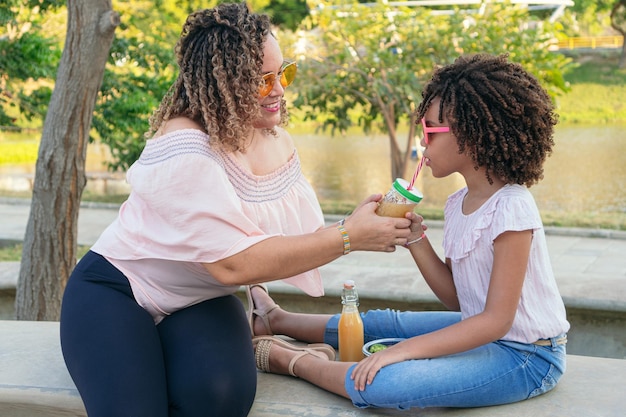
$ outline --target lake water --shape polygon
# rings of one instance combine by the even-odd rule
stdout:
[[[544,179],[530,188],[541,210],[575,212],[626,212],[626,128],[622,126],[598,126],[594,127],[564,126],[556,129],[554,151],[545,164]],[[294,138],[298,147],[305,176],[311,181],[321,200],[343,200],[357,203],[369,194],[386,192],[392,183],[388,140],[386,135],[333,137],[329,135],[297,134]],[[457,174],[441,179],[433,178],[429,168],[425,167],[419,174],[416,185],[424,195],[423,206],[442,208],[448,195],[465,185],[462,177]],[[405,179],[410,180],[418,161],[412,161]]]
[[[544,180],[530,188],[541,211],[579,213],[626,212],[626,126],[559,126],[556,131],[554,152],[545,165]],[[333,137],[329,134],[310,134],[298,132],[292,134],[298,148],[304,174],[312,184],[321,201],[343,201],[354,205],[370,194],[386,192],[392,183],[388,139],[386,135],[371,135],[355,134]],[[465,185],[461,176],[455,175],[441,179],[433,178],[429,168],[425,166],[415,184],[425,194],[421,206],[432,208],[442,208],[448,195]],[[87,169],[91,172],[105,171],[104,164],[109,154],[106,147],[90,143],[87,160]],[[33,175],[34,165],[0,166],[0,179],[18,175]],[[418,162],[412,160],[405,179],[409,180]]]

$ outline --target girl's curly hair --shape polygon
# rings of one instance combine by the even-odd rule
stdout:
[[[461,56],[452,64],[437,69],[422,92],[423,100],[416,111],[418,120],[422,119],[434,99],[440,97],[439,121],[443,123],[443,115],[447,117],[452,133],[456,136],[460,153],[467,152],[475,164],[475,168],[486,167],[487,179],[492,182],[492,177],[501,179],[507,183],[531,186],[543,178],[543,164],[554,146],[553,131],[558,119],[551,99],[536,78],[523,69],[521,65],[507,61],[507,55],[493,56],[485,53],[471,56]]]
[[[211,137],[211,141],[230,151],[243,150],[246,137],[260,113],[259,88],[262,82],[263,51],[265,40],[272,35],[270,18],[266,15],[252,13],[245,3],[221,4],[214,8],[194,12],[188,16],[175,49],[180,73],[150,120],[150,129],[146,136],[153,135],[165,121],[181,116],[187,117],[199,123]],[[281,103],[282,125],[288,118],[284,98]]]

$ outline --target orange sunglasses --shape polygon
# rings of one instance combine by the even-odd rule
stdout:
[[[265,97],[269,95],[273,89],[277,78],[279,78],[281,86],[285,88],[292,84],[295,78],[297,71],[297,66],[296,62],[285,62],[281,68],[280,72],[276,74],[272,72],[267,73],[262,76],[263,82],[260,88],[259,93],[261,98]]]

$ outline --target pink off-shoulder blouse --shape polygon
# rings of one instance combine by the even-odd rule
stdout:
[[[127,276],[137,302],[150,312],[157,323],[165,316],[184,307],[209,299],[234,293],[239,286],[226,286],[218,282],[202,267],[201,263],[211,263],[226,258],[268,238],[281,235],[297,235],[313,232],[324,226],[324,218],[314,191],[302,174],[296,150],[288,161],[269,175],[259,176],[251,174],[226,153],[212,148],[209,144],[209,136],[198,130],[184,129],[148,141],[140,157],[127,172],[127,180],[131,187],[129,198],[121,207],[118,218],[106,229],[91,250],[102,255]],[[321,296],[324,292],[319,271],[315,269],[284,280],[313,296]]]

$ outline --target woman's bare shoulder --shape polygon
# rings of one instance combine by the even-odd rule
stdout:
[[[157,131],[154,136],[155,138],[161,136],[171,133],[175,131],[186,129],[193,129],[205,132],[205,131],[201,125],[195,121],[186,117],[176,117],[169,120],[163,122],[159,129]]]

